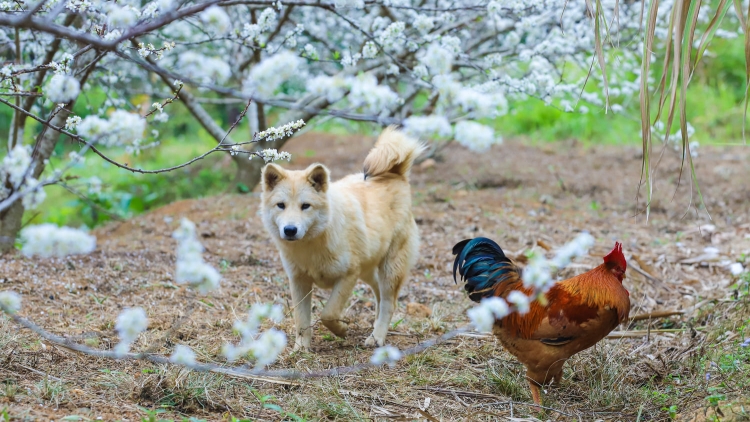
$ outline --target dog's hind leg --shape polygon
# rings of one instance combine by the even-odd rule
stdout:
[[[347,275],[339,281],[335,283],[330,296],[321,314],[321,322],[336,336],[344,338],[346,335],[348,327],[347,323],[343,321],[343,313],[351,296],[357,280],[357,275]]]
[[[400,289],[408,277],[411,269],[414,264],[418,250],[418,234],[406,238],[402,243],[395,242],[398,248],[392,248],[380,264],[378,275],[379,291],[380,291],[377,316],[373,332],[365,342],[365,346],[384,346],[390,323],[397,306],[397,302]],[[416,232],[416,223],[413,228]]]
[[[311,346],[312,327],[311,320],[311,313],[312,291],[313,284],[312,280],[304,276],[296,276],[290,279],[293,310],[295,326],[295,340],[294,351],[301,350],[309,350]]]
[[[381,346],[385,345],[385,340],[392,317],[397,305],[398,290],[396,287],[401,284],[401,280],[395,281],[389,280],[385,277],[381,280],[380,287],[379,302],[377,308],[377,315],[373,332],[365,341],[365,346],[371,347],[374,346]]]

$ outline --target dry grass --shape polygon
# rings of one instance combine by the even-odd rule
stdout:
[[[645,335],[605,341],[569,360],[561,388],[547,390],[543,409],[532,406],[521,366],[492,337],[465,335],[388,367],[335,377],[276,384],[141,362],[98,360],[52,345],[0,318],[0,407],[16,420],[58,419],[75,414],[83,420],[146,420],[152,419],[255,420],[368,420],[377,419],[496,420],[513,416],[546,420],[669,420],[671,413],[680,420],[742,420],[750,406],[742,392],[750,388],[750,352],[738,345],[748,334],[748,293],[735,292],[736,280],[713,260],[686,265],[679,261],[700,255],[706,245],[719,248],[721,256],[734,260],[750,250],[750,189],[740,180],[750,180],[747,152],[704,148],[697,167],[715,221],[691,213],[681,220],[689,189],[683,185],[670,203],[676,182],[660,179],[655,192],[664,201],[653,203],[650,225],[632,217],[640,156],[636,150],[616,147],[585,149],[572,143],[537,148],[508,143],[478,157],[450,146],[445,153],[451,160],[415,169],[415,213],[422,235],[421,258],[401,296],[388,341],[403,349],[466,323],[465,311],[472,305],[450,276],[451,246],[460,239],[482,235],[494,238],[513,255],[540,241],[557,248],[581,229],[589,230],[598,240],[591,256],[578,261],[564,277],[592,268],[616,239],[624,241],[625,253],[639,256],[628,261],[648,275],[630,270],[625,282],[632,295],[632,315],[655,311],[682,310],[685,314],[635,322],[619,330],[640,330]],[[2,287],[18,291],[24,298],[23,314],[53,332],[72,336],[93,346],[109,350],[117,340],[112,326],[123,306],[143,305],[150,318],[149,330],[137,341],[136,350],[156,343],[158,353],[168,353],[175,344],[190,345],[202,361],[221,363],[221,344],[235,339],[230,326],[254,303],[272,301],[289,306],[287,282],[277,256],[256,215],[258,203],[254,196],[220,196],[204,200],[179,202],[133,220],[97,229],[100,250],[89,256],[64,260],[29,260],[17,255],[0,258]],[[371,351],[362,347],[375,315],[369,286],[359,285],[348,309],[351,333],[347,339],[335,339],[318,323],[314,329],[312,353],[285,354],[272,368],[321,369],[367,361]],[[182,215],[196,222],[207,250],[206,258],[224,273],[223,288],[205,299],[172,284],[174,242],[169,235]],[[370,141],[305,135],[289,144],[294,154],[314,149],[337,177],[359,169]],[[313,302],[316,316],[327,294],[316,290]],[[165,340],[165,333],[184,315],[189,318]],[[677,168],[680,157],[667,157],[663,166]],[[300,158],[293,166],[307,166],[314,158]],[[281,327],[291,336],[291,317]]]

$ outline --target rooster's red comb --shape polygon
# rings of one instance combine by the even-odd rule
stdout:
[[[607,255],[603,258],[605,263],[611,263],[616,265],[624,271],[626,270],[627,266],[626,261],[624,255],[622,251],[622,245],[620,242],[616,242],[614,247],[612,251]]]

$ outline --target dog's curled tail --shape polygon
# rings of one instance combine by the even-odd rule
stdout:
[[[367,156],[364,162],[364,178],[376,177],[388,173],[408,177],[411,168],[414,161],[426,148],[424,144],[408,136],[394,126],[389,126],[382,132],[374,146]]]

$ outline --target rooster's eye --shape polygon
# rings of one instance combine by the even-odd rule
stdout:
[[[310,208],[310,204],[306,203],[303,203],[301,207],[302,210],[306,210],[306,209]]]
[[[283,210],[284,208],[285,210],[285,204],[282,202],[276,204],[278,208]]]

